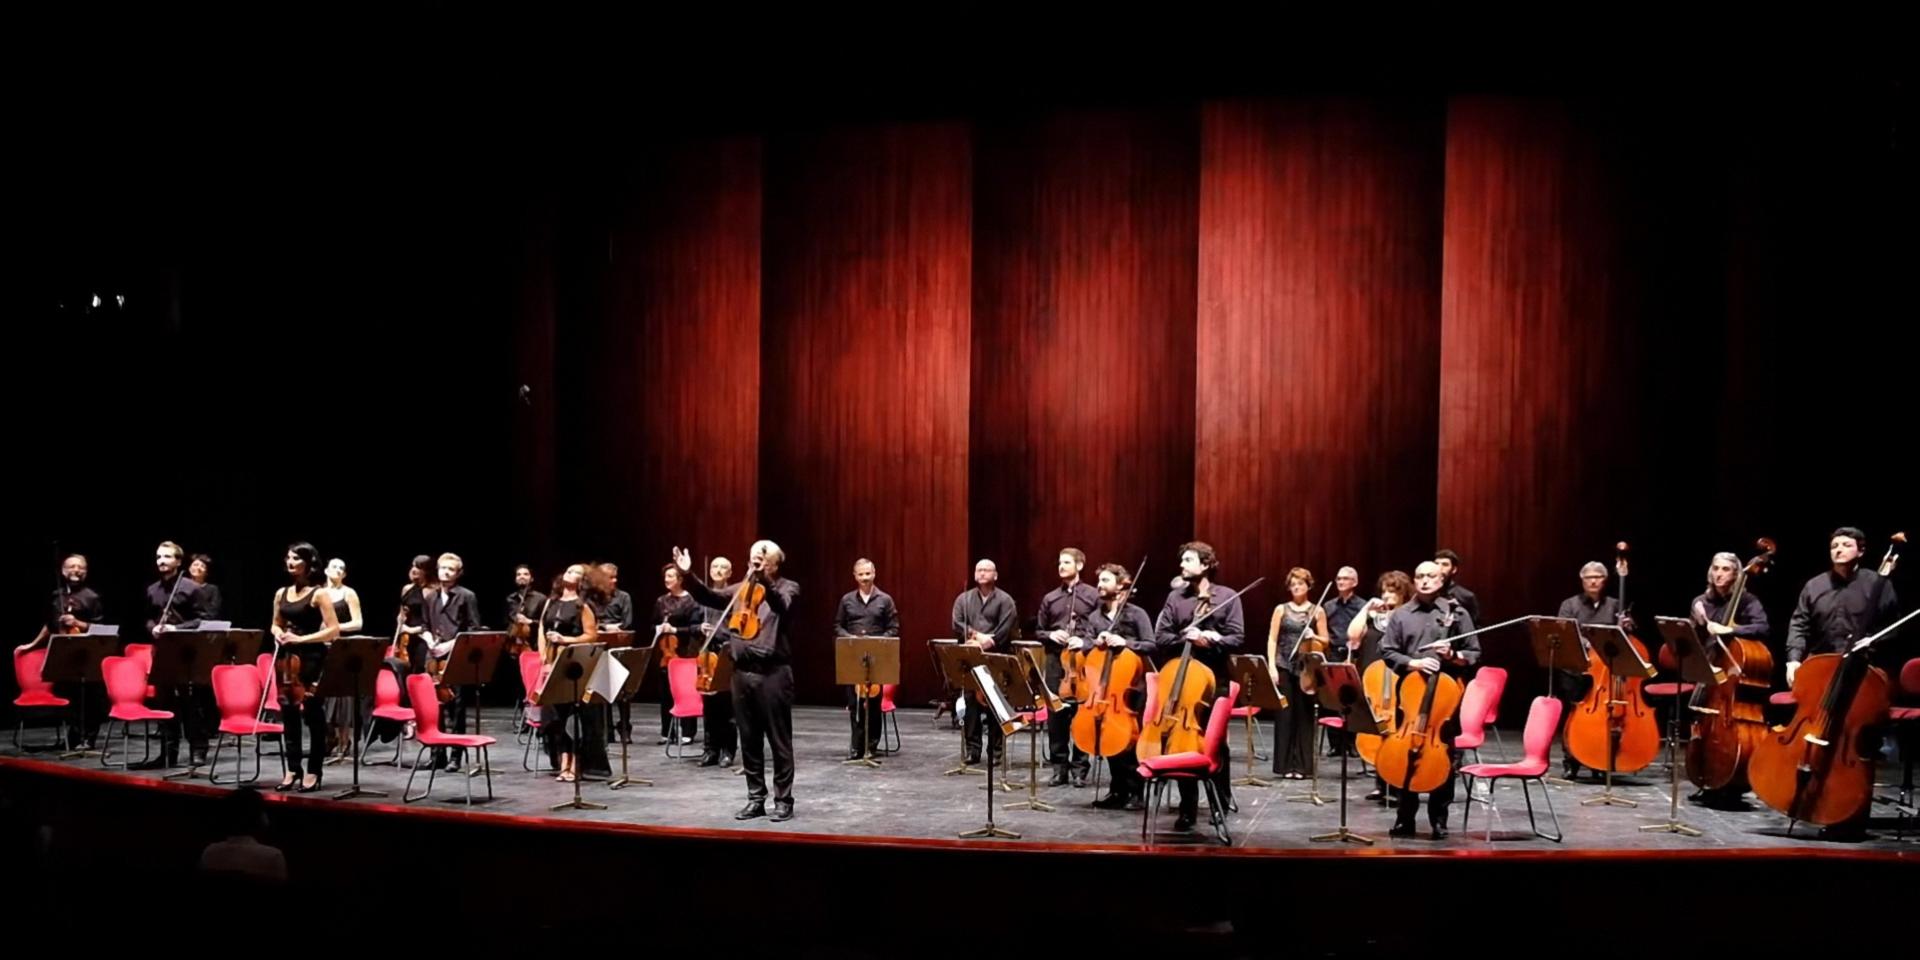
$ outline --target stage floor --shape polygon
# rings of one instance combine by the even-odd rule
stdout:
[[[849,738],[843,710],[819,707],[796,709],[796,818],[784,824],[732,819],[745,797],[744,780],[732,771],[665,757],[655,735],[657,707],[636,704],[636,741],[629,749],[630,774],[654,782],[615,790],[602,783],[584,783],[582,797],[609,806],[605,811],[549,810],[572,795],[571,787],[521,768],[522,747],[507,736],[494,753],[493,802],[475,805],[476,814],[757,833],[770,831],[886,841],[950,840],[985,823],[985,776],[943,776],[958,758],[959,733],[926,710],[900,710],[901,750],[873,769],[842,763]],[[1548,787],[1566,839],[1562,845],[1530,837],[1522,790],[1512,781],[1499,787],[1493,843],[1485,841],[1486,806],[1475,807],[1469,834],[1463,807],[1455,805],[1452,837],[1437,842],[1427,838],[1424,810],[1416,839],[1389,839],[1392,811],[1361,799],[1373,783],[1352,760],[1348,825],[1378,841],[1374,847],[1311,842],[1309,837],[1334,830],[1340,822],[1338,760],[1326,759],[1319,787],[1325,806],[1296,801],[1307,793],[1307,781],[1276,781],[1268,788],[1236,786],[1230,824],[1235,847],[1278,853],[1372,851],[1429,855],[1448,852],[1541,854],[1560,850],[1609,851],[1635,855],[1743,850],[1858,851],[1920,857],[1920,824],[1909,820],[1905,840],[1897,838],[1893,807],[1876,803],[1869,840],[1853,843],[1820,842],[1804,824],[1789,838],[1785,818],[1761,806],[1737,813],[1687,805],[1683,780],[1679,820],[1705,832],[1699,837],[1640,831],[1641,826],[1665,822],[1670,804],[1664,761],[1615,784],[1615,793],[1638,802],[1637,808],[1580,804],[1602,792],[1596,783]],[[1011,808],[1026,797],[1027,736],[1013,737],[1015,791],[995,793],[995,822],[1031,843],[1138,847],[1141,813],[1092,809],[1094,789],[1039,788],[1039,798],[1056,806],[1054,813]],[[386,765],[362,768],[362,786],[388,792],[388,798],[347,801],[356,806],[391,804],[396,808],[409,771]],[[430,800],[406,806],[410,809],[462,810],[462,782],[441,775]],[[323,793],[268,795],[298,803],[323,803],[350,782],[349,766],[327,767]],[[57,762],[50,751],[20,752],[7,743],[6,754],[100,772],[97,758]],[[1200,830],[1191,835],[1161,834],[1155,844],[1210,844],[1203,816]],[[1507,731],[1507,747],[1490,746],[1482,760],[1517,759],[1518,731]],[[1235,726],[1235,777],[1246,774],[1244,727]],[[277,784],[277,761],[269,756],[260,787]],[[1538,789],[1533,794],[1542,828],[1552,828]],[[505,716],[489,717],[487,732],[504,733]],[[50,729],[29,729],[29,741],[50,741]],[[1898,768],[1882,764],[1882,780],[1898,778]],[[222,756],[222,776],[231,774],[230,749]],[[116,771],[115,775],[153,779],[159,775]],[[1161,816],[1160,829],[1171,830],[1170,809]],[[1272,728],[1262,725],[1259,738],[1265,746]],[[485,797],[484,783],[474,780],[475,794]],[[1273,780],[1265,763],[1255,772]],[[685,748],[697,760],[698,742]],[[390,757],[391,745],[373,751]],[[611,749],[617,774],[620,753]]]

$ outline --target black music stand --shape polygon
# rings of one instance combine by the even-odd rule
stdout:
[[[895,637],[843,636],[835,637],[836,683],[854,687],[857,695],[855,701],[864,756],[843,761],[843,765],[858,765],[877,769],[881,764],[874,756],[866,722],[868,697],[865,692],[867,685],[898,683],[900,670],[899,655],[899,639]]]
[[[1016,653],[1009,655],[987,654],[987,666],[1008,705],[1017,711],[1035,714],[1043,707],[1051,708],[1057,701],[1042,680],[1035,680],[1032,671],[1044,670],[1044,653],[1039,650],[1037,642],[1015,641]],[[1021,726],[1029,735],[1029,775],[1026,800],[1009,805],[1009,809],[1025,809],[1038,812],[1055,812],[1054,806],[1037,798],[1037,740],[1044,727],[1039,724],[1022,721]],[[1002,788],[1012,787],[1004,779],[1009,764],[1003,759],[1002,774]],[[1009,754],[1003,731],[1003,758]],[[1023,647],[1024,643],[1034,643],[1031,649]]]
[[[1655,617],[1656,629],[1675,652],[1683,681],[1711,687],[1721,682],[1730,682],[1732,678],[1714,670],[1697,632],[1703,629],[1687,618]],[[1680,732],[1681,699],[1676,695],[1669,719],[1668,746],[1668,761],[1670,769],[1670,816],[1662,823],[1640,826],[1640,832],[1675,833],[1690,837],[1700,837],[1704,832],[1683,823],[1678,817],[1679,787],[1679,765],[1676,753]]]
[[[1578,632],[1594,655],[1602,658],[1616,677],[1636,676],[1651,678],[1658,672],[1637,653],[1621,627],[1611,625],[1578,624]],[[1613,793],[1614,769],[1617,765],[1618,736],[1610,734],[1608,742],[1608,758],[1602,794],[1582,801],[1582,806],[1599,805],[1637,807],[1637,802]],[[1610,711],[1613,705],[1608,692]]]
[[[227,651],[227,634],[232,632],[227,625],[210,631],[204,622],[201,629],[164,631],[155,637],[150,682],[157,690],[185,688],[187,699],[196,697],[198,688],[210,686],[212,666],[221,664],[220,654]],[[188,780],[208,777],[191,764],[191,751],[189,751],[189,767],[183,772],[164,775],[165,780]],[[181,725],[181,737],[186,740],[185,717],[176,719]]]
[[[652,662],[656,651],[654,646],[640,647],[624,646],[609,651],[607,662],[617,663],[627,671],[625,678],[610,700],[609,704],[629,703],[638,692]],[[619,776],[608,781],[608,789],[620,789],[629,784],[653,786],[653,780],[642,778],[632,778],[629,773],[629,755],[630,737],[620,737],[621,761]],[[576,781],[579,774],[576,768]]]
[[[494,676],[500,657],[508,642],[508,634],[503,631],[470,631],[457,634],[440,682],[456,692],[457,699],[461,687],[483,688]],[[480,691],[476,690],[473,699],[474,720],[472,733],[478,735],[484,733]],[[491,774],[487,767],[490,762],[483,753],[479,763],[466,771],[468,777]]]
[[[598,643],[568,644],[561,649],[535,702],[541,708],[555,708],[562,704],[574,704],[576,774],[573,781],[573,796],[570,800],[550,806],[550,810],[572,809],[606,810],[606,805],[584,800],[581,796],[580,745],[584,740],[583,712],[587,705],[583,703],[589,680],[598,668],[600,659],[607,654],[606,648]]]
[[[1544,669],[1547,686],[1546,694],[1550,699],[1554,696],[1553,683],[1556,669],[1583,674],[1588,668],[1586,646],[1578,631],[1577,621],[1567,618],[1538,616],[1528,619],[1529,639],[1536,663]],[[1570,780],[1549,776],[1542,778],[1546,783],[1565,786],[1573,784]]]
[[[1364,696],[1360,672],[1352,662],[1321,664],[1321,679],[1315,692],[1320,706],[1341,717],[1346,731],[1355,735],[1380,733],[1373,719],[1371,706]],[[1313,842],[1351,842],[1371,846],[1376,840],[1353,832],[1348,826],[1348,751],[1342,750],[1340,769],[1340,824],[1336,832],[1311,836]]]
[[[350,698],[352,702],[352,782],[349,788],[334,795],[335,800],[389,796],[385,792],[362,789],[360,782],[360,752],[362,731],[363,703],[374,694],[378,671],[384,667],[383,653],[391,638],[383,636],[357,635],[338,639],[329,645],[315,696],[326,698]]]
[[[78,720],[82,743],[93,743],[95,730],[87,729],[87,696],[89,685],[102,683],[101,660],[115,653],[118,647],[118,627],[114,625],[90,624],[85,634],[55,634],[49,639],[48,653],[42,667],[42,678],[48,682],[77,684],[79,689]],[[89,748],[60,753],[58,759],[65,760],[96,755],[100,752]]]
[[[1267,666],[1266,658],[1261,655],[1230,655],[1229,660],[1230,681],[1240,684],[1240,702],[1233,706],[1253,707],[1276,712],[1289,708],[1289,702],[1274,683]],[[1246,751],[1248,766],[1246,776],[1232,781],[1234,786],[1270,787],[1273,783],[1256,775],[1255,737],[1258,723],[1250,710],[1246,717]]]
[[[970,670],[985,664],[985,652],[977,646],[963,643],[953,639],[935,639],[930,641],[930,650],[945,682],[953,689],[960,691],[961,696],[977,701],[981,693]],[[969,746],[964,725],[958,725],[961,747],[958,766],[943,772],[943,776],[990,773],[967,763],[966,754]]]
[[[1018,715],[1018,710],[1009,703],[996,683],[994,668],[983,662],[967,671],[966,684],[979,693],[979,698],[1001,727],[1003,738],[1018,732],[1023,726]],[[982,828],[957,834],[961,839],[990,838],[1019,839],[1020,834],[997,827],[994,821],[993,801],[995,792],[988,784],[986,823]],[[1011,661],[1010,656],[1000,655]],[[1013,676],[1018,677],[1017,668]]]

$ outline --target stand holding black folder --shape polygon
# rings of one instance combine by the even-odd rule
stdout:
[[[996,675],[1019,678],[1019,668],[1012,655],[987,655],[983,663],[972,668],[967,674],[967,683],[977,692],[984,707],[1001,726],[1003,739],[1025,728],[1019,717],[1019,711],[1006,698],[996,680]],[[997,827],[994,820],[994,795],[997,791],[989,784],[987,791],[987,806],[986,823],[982,828],[957,834],[962,839],[985,838],[1020,839],[1020,834]]]
[[[867,729],[869,690],[881,685],[898,683],[900,670],[898,637],[838,636],[835,641],[836,682],[856,689],[856,707],[864,756],[843,761],[845,765],[860,765],[876,769],[882,764],[874,757],[872,737]]]
[[[1376,734],[1380,732],[1373,719],[1372,708],[1364,695],[1360,673],[1352,662],[1321,664],[1316,694],[1320,706],[1342,718],[1344,729],[1351,734]],[[1313,842],[1350,842],[1371,846],[1376,840],[1353,832],[1348,826],[1348,751],[1342,749],[1340,767],[1340,824],[1336,832],[1311,836]]]
[[[1263,655],[1232,655],[1229,659],[1230,680],[1239,684],[1241,702],[1232,706],[1257,708],[1276,713],[1275,723],[1280,723],[1277,712],[1289,708],[1289,702],[1274,683]],[[1273,783],[1256,775],[1255,735],[1257,721],[1250,709],[1246,717],[1246,739],[1247,775],[1231,782],[1236,786],[1270,787]]]
[[[554,708],[562,704],[573,704],[572,716],[576,746],[576,775],[573,781],[573,797],[568,801],[552,805],[551,810],[571,809],[606,810],[606,805],[584,800],[581,795],[580,783],[582,779],[578,774],[579,743],[584,742],[583,712],[588,707],[583,701],[588,681],[598,667],[600,659],[608,654],[606,648],[599,643],[576,643],[562,647],[535,702],[543,708]]]
[[[329,646],[317,689],[309,695],[326,698],[343,697],[352,699],[352,782],[349,788],[334,795],[337,800],[389,796],[385,792],[362,789],[360,782],[360,756],[364,702],[374,695],[379,670],[384,667],[383,653],[391,639],[381,636],[355,635],[334,640]]]
[[[972,702],[978,702],[980,691],[971,672],[974,667],[983,666],[985,662],[985,653],[980,647],[950,639],[935,639],[930,642],[930,649],[945,681]],[[943,775],[983,774],[990,775],[990,771],[981,770],[966,761],[968,744],[964,725],[958,725],[961,747],[958,766],[944,771]]]
[[[626,646],[610,650],[608,655],[628,672],[624,681],[611,700],[610,704],[630,703],[639,690],[656,652],[656,647],[651,645],[646,647]],[[653,780],[642,778],[632,778],[629,773],[629,748],[631,737],[619,737],[621,749],[621,762],[619,776],[608,781],[608,789],[619,789],[631,784],[654,786]],[[579,778],[576,769],[576,783]]]
[[[1709,687],[1717,682],[1736,682],[1732,677],[1722,674],[1717,678],[1697,632],[1700,628],[1688,618],[1655,617],[1656,629],[1675,653],[1683,681]],[[1676,833],[1687,837],[1701,837],[1703,832],[1684,823],[1678,818],[1679,786],[1679,764],[1676,756],[1680,735],[1681,700],[1676,696],[1669,718],[1668,763],[1670,770],[1670,807],[1668,819],[1661,823],[1640,826],[1642,832]]]
[[[262,643],[262,632],[255,630],[233,630],[227,625],[219,625],[217,629],[207,629],[209,623],[203,623],[200,629],[163,631],[154,638],[150,683],[157,689],[185,688],[188,700],[196,697],[200,688],[211,688],[211,669],[217,665],[238,663],[253,664]],[[189,766],[185,771],[164,776],[168,780],[185,780],[208,777],[192,765],[190,752]],[[182,738],[186,739],[185,718],[177,718],[182,725]]]
[[[118,647],[118,627],[110,625],[91,624],[85,634],[55,634],[50,639],[47,657],[42,666],[42,679],[52,683],[77,684],[79,692],[78,724],[81,728],[81,741],[88,744],[94,741],[95,730],[85,728],[88,722],[87,702],[89,686],[102,683],[101,661],[114,654]],[[58,759],[65,760],[98,755],[99,750],[81,749],[61,753]]]
[[[508,639],[506,632],[490,631],[473,631],[457,634],[453,648],[450,652],[440,682],[459,695],[460,688],[470,686],[482,689],[493,676]],[[483,734],[482,723],[481,697],[477,689],[473,699],[474,717],[473,734]],[[468,777],[490,775],[485,754],[481,754],[481,762],[466,772]]]
[[[1537,664],[1544,669],[1547,685],[1546,696],[1553,698],[1553,675],[1556,670],[1584,673],[1588,669],[1587,648],[1578,631],[1578,622],[1569,618],[1547,617],[1531,617],[1528,622],[1530,644]],[[1564,786],[1571,785],[1571,781],[1556,777],[1543,777],[1545,783]]]

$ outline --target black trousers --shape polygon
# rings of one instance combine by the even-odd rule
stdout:
[[[990,709],[979,699],[970,696],[967,706],[964,728],[967,762],[976,763],[980,762],[982,751],[981,743],[984,730],[987,750],[986,754],[991,763],[997,763],[1003,747],[1003,734],[999,724],[989,717]]]
[[[1131,797],[1139,796],[1143,793],[1144,783],[1138,772],[1139,761],[1134,750],[1129,749],[1107,759],[1112,783],[1109,794]]]
[[[1232,767],[1229,738],[1221,743],[1221,767],[1211,778],[1223,808],[1231,808],[1231,775]],[[1177,781],[1180,798],[1179,815],[1189,819],[1197,819],[1198,783],[1190,779],[1182,779]]]
[[[439,705],[440,729],[444,732],[462,734],[466,733],[468,708],[475,694],[475,689],[470,687],[457,689],[453,699]],[[464,762],[464,748],[455,747],[450,750],[436,749],[433,757],[450,756],[450,762],[457,766]]]
[[[541,731],[552,768],[559,769],[561,755],[574,753],[575,743],[573,726],[580,708],[576,703],[560,703],[542,708]]]
[[[297,707],[289,698],[283,697],[280,702],[280,710],[285,731],[283,739],[285,769],[296,774],[302,772],[303,758],[306,765],[305,772],[317,776],[321,775],[326,755],[327,722],[324,698],[309,695]],[[303,749],[303,728],[306,736]]]
[[[577,752],[576,765],[578,774],[587,777],[611,778],[611,767],[608,743],[612,714],[611,705],[604,702],[594,702],[577,707],[580,732],[574,743]]]
[[[736,668],[731,682],[736,719],[739,726],[741,756],[750,799],[763,800],[769,795],[765,775],[765,748],[768,741],[772,745],[774,769],[772,799],[790,801],[794,774],[792,731],[793,679],[791,667],[785,664],[762,666],[756,664],[753,669]]]
[[[177,757],[179,742],[183,734],[194,754],[205,754],[218,715],[210,686],[196,685],[156,689],[158,708],[173,712],[175,719],[161,723],[165,756],[169,758]]]
[[[705,720],[703,757],[731,756],[737,751],[738,735],[735,725],[733,699],[729,691],[703,696],[703,711]]]
[[[1054,767],[1069,766],[1079,778],[1085,778],[1090,768],[1090,761],[1088,757],[1073,750],[1071,744],[1071,726],[1075,711],[1080,708],[1077,703],[1069,703],[1066,710],[1049,711],[1048,724],[1049,749],[1048,760]]]
[[[861,701],[852,685],[845,688],[850,728],[850,754],[866,751],[877,752],[882,722],[882,701],[880,697],[871,697],[865,700],[865,711],[864,728],[861,713]],[[865,743],[861,742],[864,729]]]
[[[1428,794],[1428,817],[1430,824],[1443,827],[1448,823],[1449,807],[1454,798],[1460,752],[1449,747],[1449,755],[1455,771],[1442,785]],[[1419,794],[1412,791],[1401,791],[1398,801],[1397,824],[1411,826],[1415,821],[1415,816],[1419,806]]]

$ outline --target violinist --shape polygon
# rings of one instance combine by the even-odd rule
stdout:
[[[1790,688],[1801,661],[1811,654],[1847,652],[1854,641],[1864,639],[1893,619],[1898,601],[1892,583],[1874,571],[1860,566],[1866,545],[1865,533],[1854,527],[1840,527],[1829,537],[1830,569],[1810,579],[1800,592],[1791,618],[1785,645],[1787,682]],[[1891,644],[1882,644],[1872,658],[1876,665],[1897,670],[1899,665],[1886,652],[1894,649]]]
[[[428,654],[434,660],[444,663],[450,656],[460,633],[481,630],[478,597],[469,589],[458,584],[464,570],[463,559],[456,554],[448,552],[440,555],[437,561],[438,586],[426,599],[426,631],[420,635],[428,644]],[[468,708],[477,690],[469,686],[456,691],[452,700],[440,705],[441,729],[448,732],[465,734]],[[449,773],[459,773],[464,759],[464,748],[454,747],[450,755],[442,748],[435,748],[432,762],[435,769],[445,767]],[[414,704],[416,710],[435,706]]]
[[[1749,586],[1743,589],[1735,606],[1731,595],[1740,570],[1745,565],[1736,554],[1721,551],[1713,556],[1707,574],[1706,591],[1691,602],[1690,609],[1691,620],[1721,642],[1732,637],[1751,639],[1765,643],[1769,635],[1770,625],[1763,605]],[[1688,801],[1720,809],[1740,809],[1741,796],[1745,791],[1730,785],[1717,789],[1703,788],[1689,796]],[[1730,612],[1732,623],[1728,624]]]
[[[1099,603],[1085,618],[1092,637],[1086,642],[1093,648],[1126,648],[1146,659],[1157,653],[1153,624],[1145,610],[1131,601],[1132,577],[1123,565],[1108,562],[1100,566],[1097,573]],[[1134,750],[1130,749],[1108,758],[1112,785],[1106,796],[1093,803],[1097,808],[1137,810],[1144,809],[1144,785],[1138,773],[1138,761]],[[1126,703],[1136,714],[1144,708],[1144,670],[1138,674],[1134,687],[1125,692]]]
[[[1322,605],[1326,615],[1334,661],[1349,660],[1348,639],[1351,624],[1367,609],[1368,601],[1361,599],[1356,593],[1359,580],[1357,570],[1350,566],[1341,566],[1336,573],[1335,582],[1336,596],[1325,601]]]
[[[1445,580],[1438,562],[1421,562],[1413,577],[1415,595],[1412,601],[1395,610],[1380,641],[1381,656],[1402,676],[1410,672],[1463,674],[1479,660],[1480,652],[1478,637],[1466,637],[1454,643],[1447,639],[1474,630],[1472,615],[1461,604],[1444,596]],[[1447,836],[1448,815],[1457,777],[1449,777],[1428,796],[1428,819],[1435,840]],[[1399,795],[1398,815],[1389,835],[1397,837],[1413,837],[1420,795],[1409,790]],[[1451,761],[1457,764],[1458,756],[1451,745],[1458,730],[1457,712],[1438,733],[1448,748]],[[1403,714],[1411,714],[1416,707],[1401,701]]]
[[[1290,706],[1274,718],[1273,771],[1286,779],[1303,779],[1311,774],[1316,710],[1313,697],[1304,692],[1301,672],[1315,669],[1298,651],[1306,638],[1328,638],[1328,618],[1325,610],[1315,605],[1310,595],[1315,580],[1308,569],[1295,567],[1287,575],[1288,601],[1276,606],[1271,617],[1267,653],[1270,675]]]
[[[398,643],[404,647],[407,656],[406,673],[424,673],[429,659],[427,637],[427,612],[429,599],[433,597],[438,576],[436,564],[433,557],[423,554],[414,556],[409,566],[407,583],[400,592],[400,609],[397,620]],[[397,673],[402,672],[396,652],[388,666]]]
[[[652,619],[657,636],[663,644],[668,637],[675,638],[678,657],[697,656],[699,646],[704,638],[698,628],[701,622],[701,608],[686,591],[680,569],[671,562],[662,567],[663,584],[666,591],[653,604]],[[661,725],[660,743],[666,743],[672,728],[672,693],[669,684],[663,681],[661,685],[660,715]],[[690,744],[698,731],[699,716],[683,718],[681,726],[682,744]],[[630,742],[629,704],[622,702],[619,706],[620,721],[616,733],[624,740]],[[663,669],[657,672],[664,678],[667,671]]]
[[[1589,561],[1579,570],[1582,592],[1562,601],[1555,616],[1589,625],[1617,626],[1622,622],[1619,599],[1606,593],[1609,574],[1607,567],[1596,561]],[[1561,700],[1564,716],[1571,716],[1575,705],[1586,696],[1592,677],[1585,671],[1553,669],[1551,680],[1554,695]],[[1569,750],[1563,758],[1563,779],[1573,780],[1582,767]]]
[[[1057,554],[1057,571],[1062,585],[1043,596],[1037,620],[1038,636],[1046,652],[1045,680],[1050,689],[1059,690],[1065,677],[1061,655],[1069,650],[1085,650],[1091,633],[1086,624],[1087,615],[1101,602],[1096,587],[1081,580],[1086,555],[1079,548],[1066,547]],[[1086,786],[1090,765],[1088,758],[1070,751],[1073,708],[1071,700],[1067,709],[1048,712],[1049,762],[1054,772],[1048,786],[1071,784],[1077,788]]]
[[[1473,618],[1477,621],[1480,613],[1476,594],[1456,581],[1462,564],[1459,554],[1455,550],[1445,548],[1436,551],[1434,561],[1441,569],[1445,583],[1443,596],[1457,602]]]
[[[535,628],[543,606],[547,600],[547,595],[534,588],[533,583],[534,578],[531,566],[524,564],[515,567],[515,588],[505,598],[503,622],[510,629],[519,628],[530,632]]]
[[[730,689],[719,689],[704,695],[703,712],[705,722],[702,767],[723,766],[732,768],[738,739],[733,717],[733,702]],[[732,571],[731,561],[725,557],[714,557],[708,565],[708,586],[712,591],[725,593],[729,588]],[[700,606],[700,638],[703,644],[722,622],[721,611]]]
[[[856,561],[853,567],[855,589],[842,596],[835,618],[835,636],[899,637],[899,624],[896,606],[891,596],[875,586],[877,571],[873,561],[863,558]],[[849,685],[846,689],[851,731],[848,759],[859,759],[877,749],[882,719],[882,699],[870,697],[865,700],[865,719],[859,715],[861,708],[857,688]],[[865,730],[865,743],[860,737]]]
[[[728,620],[717,629],[733,662],[732,692],[749,801],[735,816],[742,820],[768,815],[764,750],[769,741],[773,749],[772,821],[787,821],[794,816],[792,725],[793,684],[789,612],[799,595],[799,584],[778,574],[785,557],[779,546],[770,540],[759,540],[751,546],[749,572],[744,582],[730,594],[713,591],[695,579],[685,579],[689,593],[704,607],[729,612]],[[690,570],[691,558],[687,550],[675,547],[673,561],[683,574]],[[758,595],[759,603],[734,603],[736,596],[744,598]]]
[[[1377,580],[1375,597],[1367,601],[1360,615],[1355,617],[1347,628],[1348,649],[1356,659],[1356,667],[1363,673],[1376,662],[1381,662],[1380,644],[1393,611],[1414,595],[1411,577],[1403,571],[1394,570],[1381,575]],[[1364,798],[1369,801],[1384,802],[1388,800],[1392,791],[1376,771],[1374,790]],[[1367,688],[1370,696],[1374,693],[1370,682]]]
[[[1213,582],[1218,574],[1218,557],[1211,545],[1196,541],[1181,545],[1179,588],[1168,596],[1155,623],[1155,641],[1160,664],[1178,658],[1185,643],[1193,644],[1192,657],[1210,667],[1217,681],[1216,697],[1229,694],[1228,657],[1241,648],[1244,640],[1244,616],[1240,599],[1234,592]],[[1181,779],[1178,784],[1180,792],[1180,808],[1174,830],[1190,831],[1196,823],[1198,788],[1191,780]],[[1213,780],[1222,803],[1232,809],[1230,772],[1232,767],[1228,742],[1221,742],[1221,764]],[[1203,616],[1207,617],[1204,624],[1194,625]]]
[[[15,648],[16,656],[47,646],[54,635],[84,634],[92,623],[106,623],[104,603],[96,592],[87,585],[88,559],[81,554],[70,554],[61,560],[60,585],[52,592],[45,620],[33,640]],[[88,716],[81,717],[81,723],[69,730],[69,746],[78,750],[82,741],[91,742],[99,719],[104,718],[106,711],[105,697],[85,698]],[[77,685],[56,684],[56,693],[72,701],[79,696]]]
[[[160,578],[145,590],[146,628],[155,639],[165,632],[196,629],[202,619],[207,619],[200,588],[182,569],[186,554],[177,542],[167,541],[156,547],[155,566]],[[172,766],[177,761],[178,745],[183,733],[190,746],[190,767],[205,765],[207,741],[218,716],[210,691],[203,686],[183,685],[156,690],[158,708],[172,712],[175,719],[162,722],[162,749],[159,756],[132,764],[132,769],[155,769]]]
[[[954,601],[952,612],[952,627],[958,640],[990,652],[1012,653],[1011,645],[1017,618],[1016,606],[1011,596],[997,588],[997,564],[989,559],[980,559],[974,569],[975,587],[962,592]],[[966,712],[964,738],[966,745],[965,764],[980,763],[982,734],[985,733],[989,766],[999,761],[1003,737],[999,724],[986,722],[987,706],[975,698]]]
[[[305,542],[290,545],[284,558],[290,584],[276,591],[271,626],[277,666],[281,667],[280,710],[284,722],[285,774],[276,791],[283,792],[296,789],[295,778],[300,776],[303,758],[308,767],[296,790],[306,794],[319,789],[326,752],[326,713],[323,699],[316,694],[327,646],[340,635],[339,623],[329,596],[319,582],[317,549]],[[303,751],[302,727],[310,743]]]
[[[537,645],[544,663],[551,665],[565,646],[599,642],[597,619],[593,608],[602,598],[586,564],[572,564],[552,583],[551,602],[545,604],[539,620]],[[541,728],[558,782],[574,782],[579,775],[573,731],[569,724],[581,707],[576,702],[553,705],[549,716],[544,717]]]

